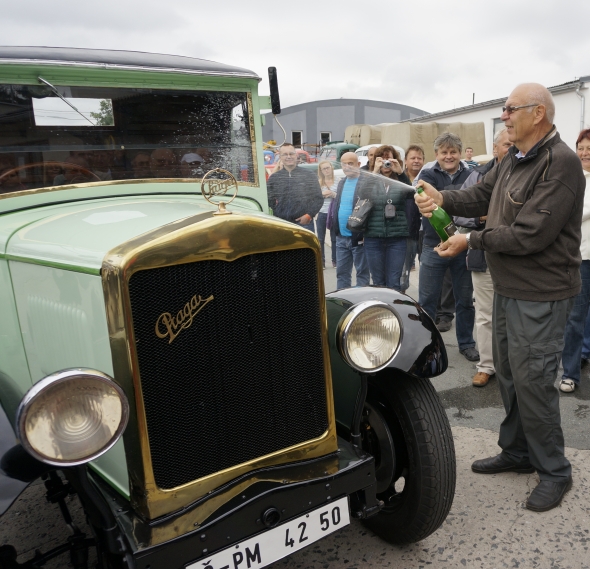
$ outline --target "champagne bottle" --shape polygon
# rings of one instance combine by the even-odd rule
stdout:
[[[446,213],[444,209],[435,205],[435,209],[431,212],[432,216],[428,218],[430,223],[443,242],[447,240],[451,236],[458,232],[458,230],[451,217]],[[415,190],[421,194],[424,190],[420,187]]]

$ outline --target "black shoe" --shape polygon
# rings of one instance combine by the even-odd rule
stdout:
[[[452,326],[452,322],[449,320],[440,320],[436,325],[437,328],[440,333],[445,332],[450,330]]]
[[[534,467],[529,463],[515,463],[507,460],[501,454],[496,456],[483,459],[477,460],[472,464],[472,471],[476,473],[491,474],[506,472],[531,473],[535,472]]]
[[[554,482],[542,480],[532,492],[526,502],[527,509],[539,512],[547,511],[559,505],[565,494],[572,486],[572,477],[562,482]]]
[[[472,347],[460,350],[460,353],[469,361],[479,361],[480,357],[478,350]]]

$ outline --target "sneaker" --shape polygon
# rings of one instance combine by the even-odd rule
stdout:
[[[570,393],[574,391],[576,386],[574,381],[570,379],[562,379],[560,382],[559,387],[560,391],[564,392],[565,393]]]
[[[477,349],[473,347],[472,347],[460,350],[460,353],[469,361],[479,361],[480,357],[479,353]]]

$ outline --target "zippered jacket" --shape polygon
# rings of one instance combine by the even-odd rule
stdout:
[[[580,266],[581,225],[584,197],[585,179],[579,158],[562,140],[554,128],[522,158],[517,159],[518,148],[512,147],[502,161],[483,177],[480,183],[461,191],[443,192],[443,207],[449,214],[467,217],[488,216],[484,231],[471,231],[470,243],[473,249],[484,249],[495,292],[509,298],[531,301],[550,301],[561,300],[577,295],[581,289]]]
[[[364,184],[359,191],[359,196],[362,200],[367,198],[371,200],[372,206],[364,233],[365,237],[371,238],[410,237],[410,224],[412,220],[407,218],[408,210],[407,205],[416,209],[411,209],[410,218],[418,216],[419,212],[413,198],[414,193],[399,189],[395,183],[396,180],[409,186],[410,182],[406,175],[402,173],[389,185],[384,177],[373,177],[367,176],[369,183]],[[390,200],[396,209],[395,217],[385,218],[385,206]]]
[[[309,215],[313,218],[322,207],[324,201],[317,175],[311,171],[297,167],[290,172],[285,169],[280,170],[271,175],[267,182],[268,200],[269,206],[273,211],[274,216],[293,222],[305,214]]]

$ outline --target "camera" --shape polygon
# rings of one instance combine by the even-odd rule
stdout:
[[[392,163],[390,160],[385,160],[382,162],[382,166],[385,167],[391,167]]]

